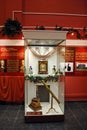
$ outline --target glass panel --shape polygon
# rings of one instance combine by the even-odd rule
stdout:
[[[49,118],[48,121],[50,121],[50,118],[53,120],[51,116],[56,116],[56,120],[55,118],[56,122],[58,116],[61,120],[60,116],[64,116],[64,95],[65,77],[65,40],[59,40],[55,39],[51,40],[37,39],[39,40],[32,39],[28,39],[28,43],[26,44],[25,42],[25,118],[27,119],[31,118],[37,121],[39,116],[43,118],[45,121],[44,117],[45,117]],[[34,118],[35,116],[36,118],[36,119]]]
[[[64,95],[65,81],[65,42],[62,43],[62,44],[58,46],[58,56],[59,56],[58,60],[60,73],[58,82],[59,86],[58,95],[59,93],[60,104],[59,105],[61,109],[63,112],[64,114]]]

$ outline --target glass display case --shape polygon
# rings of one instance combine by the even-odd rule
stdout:
[[[43,30],[27,31],[24,30],[23,32],[25,41],[25,116],[25,122],[42,122],[59,121],[63,121],[64,119],[64,96],[65,78],[65,48],[66,36],[66,32],[64,31],[47,31]]]

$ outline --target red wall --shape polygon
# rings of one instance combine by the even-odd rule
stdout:
[[[12,18],[13,18],[13,11],[16,10],[22,10],[22,0],[0,0],[0,26],[4,24],[3,23],[7,20],[5,19]],[[20,15],[17,19],[21,20],[21,19]]]
[[[9,18],[16,18],[21,22],[23,26],[33,26],[40,25],[49,26],[53,26],[53,28],[56,24],[59,26],[72,27],[76,27],[83,28],[84,26],[87,27],[87,0],[67,0],[67,2],[64,0],[37,0],[30,0],[32,1],[26,0],[0,0],[0,26],[4,24],[5,20]],[[87,100],[87,89],[85,88],[87,85],[87,77],[85,76],[74,76],[76,77],[70,76],[66,76],[66,83],[65,92],[66,100]],[[24,14],[24,12],[49,13],[53,13],[78,14],[83,14],[86,16],[65,15],[61,15],[43,14]],[[20,12],[13,13],[13,11],[18,11]]]
[[[28,0],[24,1],[23,7],[23,11],[26,12],[37,12],[54,13],[61,13],[82,14],[87,14],[87,1],[85,0],[79,0],[79,3],[78,0],[77,1],[69,0],[67,2],[64,0],[60,1],[62,0],[57,0],[49,1],[51,0],[46,0],[46,2],[43,0],[38,0],[38,2],[34,0],[33,0],[30,2]],[[23,24],[28,26],[29,25],[42,25],[40,24],[47,26],[55,26],[56,24],[60,26],[66,26],[81,27],[86,26],[87,17],[70,16],[65,16],[59,15],[61,16],[55,15],[29,15],[25,14],[27,15],[23,15]]]
[[[0,3],[0,26],[3,25],[5,18],[5,5],[4,7],[5,3],[5,0],[1,0]]]
[[[67,0],[67,2],[64,0],[52,0],[54,1],[48,0],[37,0],[39,1],[34,0],[28,1],[30,0],[1,0],[0,9],[1,14],[0,17],[0,25],[2,25],[4,21],[8,18],[13,18],[13,16],[19,20],[25,26],[34,25],[32,26],[40,25],[51,26],[55,26],[56,24],[60,26],[77,27],[82,27],[87,26],[86,20],[87,22],[87,16],[73,16],[67,15],[69,16],[61,15],[46,15],[42,14],[37,15],[33,14],[35,15],[24,14],[24,12],[30,12],[47,13],[60,13],[77,14],[82,14],[87,15],[87,0],[79,0],[79,3],[78,1],[71,0]],[[21,12],[17,12],[13,14],[13,11],[23,11]]]
[[[66,76],[66,81],[65,85],[66,83],[65,88],[65,99],[69,101],[71,101],[76,100],[74,101],[78,100],[78,101],[82,100],[86,100],[87,102],[87,76]]]

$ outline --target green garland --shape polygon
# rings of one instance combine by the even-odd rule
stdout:
[[[25,77],[26,80],[30,80],[30,82],[37,83],[38,83],[42,80],[44,80],[46,82],[52,81],[53,82],[57,82],[58,80],[58,75],[53,75],[55,76],[50,75],[46,76],[37,76],[29,75],[31,76],[27,75]]]
[[[4,24],[4,27],[2,28],[1,33],[3,36],[6,35],[9,37],[12,37],[16,35],[17,34],[21,34],[22,27],[21,23],[17,20],[13,20],[9,18],[9,20],[8,18]]]

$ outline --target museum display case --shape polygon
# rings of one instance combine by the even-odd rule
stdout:
[[[64,98],[65,78],[65,48],[66,36],[66,32],[64,31],[58,31],[34,30],[30,31],[26,30],[27,31],[23,30],[24,37],[25,43],[25,113],[24,118],[25,116],[25,122],[42,122],[59,121],[63,121],[64,119]]]

